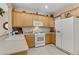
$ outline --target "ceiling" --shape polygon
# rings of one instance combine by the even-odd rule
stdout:
[[[74,3],[14,3],[13,5],[18,8],[22,8],[25,9],[36,12],[40,12],[46,14],[46,15],[49,14],[47,15],[52,14],[55,16],[61,11],[68,7],[72,7],[72,6],[76,4]],[[45,8],[46,5],[47,8]]]

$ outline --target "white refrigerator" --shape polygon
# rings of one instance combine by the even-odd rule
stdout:
[[[69,18],[63,19],[61,20],[60,18],[56,18],[55,24],[56,34],[56,46],[62,49],[71,53],[72,54],[79,54],[79,18],[71,17]]]
[[[61,48],[62,44],[62,25],[60,17],[57,17],[55,20],[55,24],[56,36],[56,46],[59,48]]]
[[[62,39],[63,37],[62,42],[62,49],[67,51],[73,54],[79,54],[79,18],[71,17],[72,18],[63,19],[62,24],[62,36],[63,34]]]

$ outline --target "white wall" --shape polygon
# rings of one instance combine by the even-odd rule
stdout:
[[[2,18],[0,15],[0,35],[3,35],[9,32],[7,31],[9,30],[5,30],[3,27],[3,23],[7,21],[8,21],[8,7],[6,3],[0,3],[0,8],[4,8],[2,9],[6,12],[5,13]]]
[[[10,3],[6,4],[8,5],[8,14],[9,18],[8,16],[9,27],[8,25],[9,29],[9,33],[12,32],[12,4]]]

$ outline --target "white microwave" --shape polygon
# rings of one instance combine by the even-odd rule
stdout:
[[[33,26],[43,26],[43,21],[39,20],[34,20],[33,22]]]

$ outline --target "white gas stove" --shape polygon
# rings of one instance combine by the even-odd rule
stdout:
[[[35,47],[45,46],[45,33],[35,33]]]

